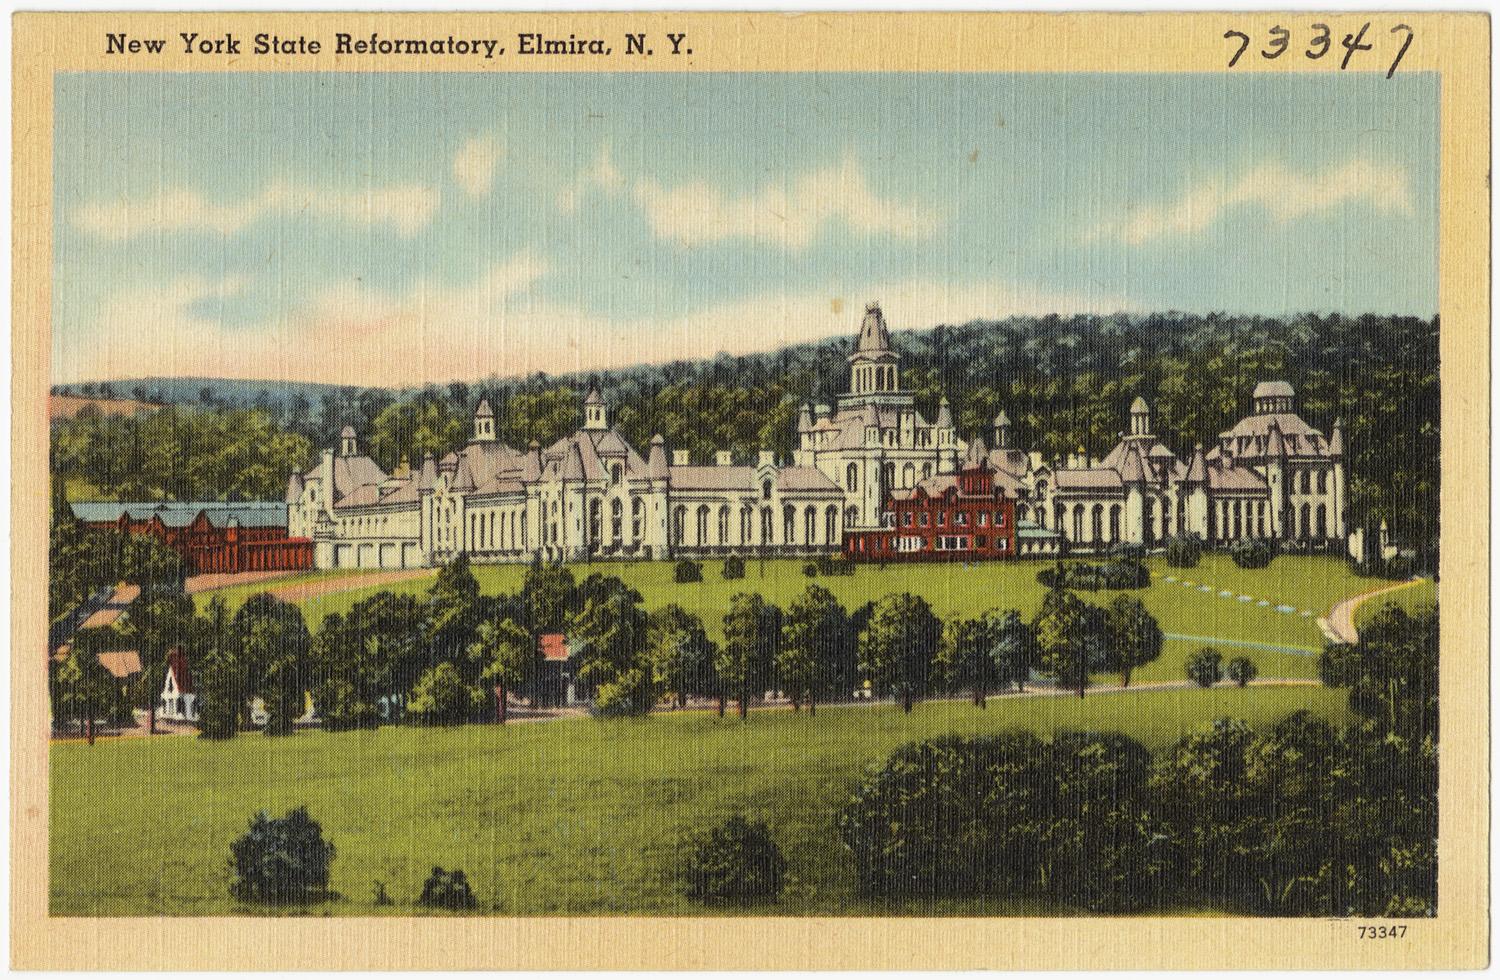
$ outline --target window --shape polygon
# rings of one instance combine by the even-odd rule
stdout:
[[[929,516],[925,511],[919,515],[919,523],[921,527],[927,527],[929,524]]]
[[[727,544],[729,540],[729,509],[727,505],[721,505],[719,512],[717,533],[718,531],[718,544]]]
[[[795,509],[790,505],[784,506],[784,535],[783,542],[787,544],[792,544],[795,540]]]
[[[770,500],[772,493],[772,483],[770,479],[765,479],[762,484],[762,500]]]
[[[955,523],[959,526],[968,526],[968,515],[964,512],[958,512],[955,517]]]
[[[908,528],[913,526],[914,522],[914,514],[908,511],[903,516],[903,525]]]
[[[672,524],[673,544],[679,546],[683,543],[685,519],[685,507],[679,505],[674,511]]]
[[[1327,480],[1328,474],[1326,470],[1319,470],[1317,474],[1317,493],[1322,494],[1327,494]]]
[[[946,512],[942,511],[938,511],[936,518],[936,523],[938,527],[943,527],[946,523]]]
[[[838,510],[836,506],[831,505],[826,509],[825,520],[825,532],[826,542],[830,544],[836,543],[838,539]]]
[[[1309,471],[1304,470],[1301,475],[1301,492],[1308,495],[1311,491],[1311,475]]]
[[[987,536],[981,535],[976,538],[976,548],[981,550],[986,548],[988,543]]]
[[[623,531],[623,507],[621,499],[617,498],[612,501],[611,508],[611,536],[613,541],[617,542],[621,539]]]
[[[632,505],[632,536],[634,540],[639,541],[642,536],[643,532],[644,508],[643,503],[640,499],[636,499]],[[523,535],[524,533],[524,514],[523,516]]]
[[[696,544],[703,545],[707,543],[708,535],[708,520],[709,510],[707,505],[701,505],[698,509],[696,523]]]
[[[978,516],[978,527],[988,527],[989,517],[988,512],[980,512]]]
[[[813,505],[809,505],[805,508],[804,515],[804,532],[805,542],[810,545],[815,543],[816,539],[817,521],[816,509]]]
[[[610,471],[612,484],[617,486],[621,483],[622,470],[621,465],[617,462],[611,464]]]

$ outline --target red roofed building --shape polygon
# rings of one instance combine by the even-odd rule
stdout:
[[[1014,557],[1017,553],[1014,501],[995,485],[993,471],[986,465],[974,463],[957,474],[944,474],[925,478],[908,491],[895,491],[887,496],[880,529],[846,533],[843,554],[855,561],[972,561]]]
[[[278,503],[169,502],[151,503],[88,502],[71,504],[76,517],[89,528],[153,536],[180,554],[194,573],[234,573],[246,571],[301,570],[313,567],[313,544],[310,539],[289,537],[287,525],[287,505]]]

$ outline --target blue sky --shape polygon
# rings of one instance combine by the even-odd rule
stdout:
[[[1274,314],[1298,310],[1433,314],[1437,305],[1437,75],[1331,75],[489,74],[74,74],[58,76],[55,115],[54,380],[63,381],[170,374],[388,384],[580,369],[758,349],[855,329],[864,301],[879,299],[896,329],[1023,313],[1170,309]]]

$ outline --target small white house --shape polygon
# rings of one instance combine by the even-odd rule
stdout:
[[[161,719],[190,722],[198,722],[198,705],[187,658],[181,647],[177,647],[168,652],[167,667],[157,716]]]

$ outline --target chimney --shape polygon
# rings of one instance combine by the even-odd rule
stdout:
[[[690,451],[686,449],[674,449],[672,452],[672,466],[685,466],[690,465]]]
[[[775,466],[774,451],[767,449],[761,449],[758,454],[758,466]]]
[[[731,451],[727,450],[718,450],[715,455],[716,465],[721,466],[729,466],[733,465],[733,455]]]

